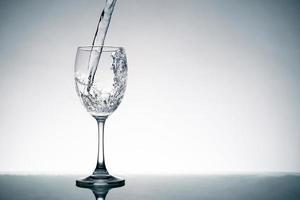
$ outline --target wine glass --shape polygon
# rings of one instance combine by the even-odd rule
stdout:
[[[106,168],[104,156],[104,125],[107,118],[110,115],[117,109],[125,93],[127,80],[127,63],[125,51],[123,47],[99,46],[84,46],[78,48],[75,63],[75,80],[76,90],[81,102],[87,111],[96,119],[98,126],[98,154],[96,167],[92,175],[76,181],[76,185],[80,187],[95,187],[93,186],[110,187],[121,186],[125,184],[125,180],[121,178],[115,177],[109,174]]]

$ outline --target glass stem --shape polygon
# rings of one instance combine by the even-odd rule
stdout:
[[[97,163],[96,168],[93,173],[93,176],[106,176],[108,175],[108,171],[107,171],[105,163],[104,150],[104,128],[105,122],[107,117],[96,117],[97,122],[98,126],[98,150]]]

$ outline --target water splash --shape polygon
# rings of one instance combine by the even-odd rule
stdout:
[[[127,62],[125,53],[124,49],[120,48],[112,54],[113,63],[111,69],[114,75],[112,87],[111,91],[104,91],[99,87],[95,84],[90,87],[90,91],[88,93],[85,88],[86,88],[88,84],[88,80],[84,77],[80,76],[80,74],[75,74],[76,89],[82,103],[89,113],[95,116],[105,116],[109,115],[114,112],[121,102],[125,92],[127,83]]]

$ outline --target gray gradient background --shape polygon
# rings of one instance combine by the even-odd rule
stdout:
[[[300,171],[300,85],[300,1],[232,0],[206,1],[190,0],[184,1],[166,0],[118,0],[110,27],[106,44],[124,46],[127,51],[129,67],[129,80],[125,98],[116,112],[108,119],[106,129],[106,156],[109,169],[114,173],[225,173],[280,171]],[[52,1],[40,0],[1,0],[0,5],[0,89],[1,93],[0,116],[0,173],[87,173],[93,171],[96,154],[96,123],[80,104],[75,92],[73,77],[73,67],[77,45],[90,45],[104,0],[56,0]]]

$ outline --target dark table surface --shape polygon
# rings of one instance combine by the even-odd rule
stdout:
[[[10,175],[0,175],[0,199],[5,200],[24,199],[22,200],[37,199],[49,200],[52,199],[70,199],[91,200],[95,199],[95,194],[100,200],[106,196],[106,200],[129,199],[149,200],[160,199],[170,200],[183,199],[189,200],[192,199],[203,199],[207,200],[216,199],[245,200],[249,199],[254,200],[262,199],[266,200],[271,199],[300,200],[300,174],[290,174],[288,175],[217,175],[161,176],[154,176],[150,175],[144,176],[131,176],[125,177],[126,181],[125,186],[118,188],[113,188],[108,191],[101,190],[97,191],[76,187],[75,182],[76,178],[80,178],[80,176],[32,176]]]

